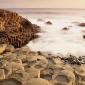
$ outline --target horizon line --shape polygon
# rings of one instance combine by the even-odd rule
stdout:
[[[0,8],[1,9],[85,9],[85,8],[20,8],[16,7],[18,8],[15,7],[13,8]]]

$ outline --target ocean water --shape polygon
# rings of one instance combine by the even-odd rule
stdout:
[[[35,8],[37,9],[11,9],[9,10],[13,10],[17,12],[22,16],[26,18],[32,22],[34,24],[36,24],[40,26],[42,30],[42,33],[37,34],[40,35],[40,38],[37,39],[32,41],[29,43],[28,42],[28,46],[33,50],[36,51],[40,51],[49,52],[55,54],[60,53],[64,55],[68,55],[66,54],[70,53],[74,55],[79,56],[85,55],[85,39],[83,39],[83,35],[85,34],[85,27],[79,27],[78,24],[82,22],[85,22],[85,10],[83,9],[39,9]],[[47,25],[46,23],[47,21],[51,21],[52,23],[52,25]],[[69,28],[69,30],[65,31],[63,30],[61,30],[65,27]],[[37,20],[40,19],[41,19],[41,21]]]

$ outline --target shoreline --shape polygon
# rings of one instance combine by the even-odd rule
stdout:
[[[13,85],[33,85],[35,84],[34,82],[36,81],[36,85],[42,85],[39,83],[43,81],[43,83],[44,83],[48,82],[49,83],[45,85],[65,85],[63,84],[68,85],[85,85],[82,83],[84,83],[82,79],[85,78],[84,76],[85,74],[85,58],[83,57],[78,59],[83,62],[84,62],[83,64],[80,62],[76,61],[77,59],[77,58],[71,55],[67,58],[63,57],[63,58],[58,55],[54,55],[46,53],[38,52],[40,51],[36,52],[35,52],[30,49],[26,46],[21,48],[15,49],[13,49],[13,46],[4,47],[5,48],[3,51],[2,47],[3,48],[4,44],[0,49],[0,50],[2,49],[2,53],[0,53],[0,64],[1,62],[0,71],[0,85],[6,85],[4,84],[9,85],[11,83],[13,83]],[[31,84],[30,84],[31,82],[29,81],[35,81]],[[41,80],[39,81],[37,83],[37,80]]]

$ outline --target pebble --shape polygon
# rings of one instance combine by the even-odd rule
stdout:
[[[51,25],[52,25],[52,22],[51,21],[47,21],[46,24]]]

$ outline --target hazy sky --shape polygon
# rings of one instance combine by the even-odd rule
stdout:
[[[85,0],[0,0],[0,8],[85,8]]]

